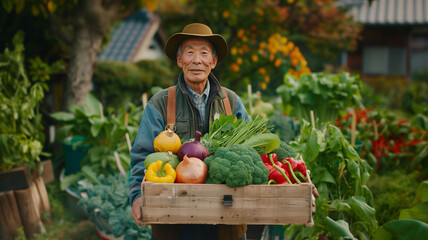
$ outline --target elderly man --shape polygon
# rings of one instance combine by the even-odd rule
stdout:
[[[195,131],[199,131],[203,134],[209,132],[209,123],[214,121],[214,115],[221,114],[233,114],[239,119],[250,120],[242,101],[232,90],[222,87],[211,71],[215,68],[217,63],[223,60],[227,56],[228,47],[224,38],[218,34],[213,34],[208,26],[198,23],[186,25],[181,33],[176,33],[168,39],[164,49],[168,57],[176,61],[182,72],[178,77],[176,86],[159,92],[150,99],[144,111],[136,139],[131,151],[130,202],[132,206],[132,216],[138,224],[141,217],[141,183],[144,176],[144,160],[147,155],[155,151],[153,144],[155,137],[167,127],[174,125],[175,131],[181,139],[189,139],[194,137]],[[167,225],[152,225],[152,234],[155,239],[245,239],[246,225]],[[168,109],[168,97],[175,94],[175,109]],[[171,111],[173,115],[171,122]]]

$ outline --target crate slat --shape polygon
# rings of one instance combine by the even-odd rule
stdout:
[[[156,183],[144,181],[142,185],[142,222],[146,224],[250,224],[256,225],[261,224],[275,225],[292,224],[308,224],[312,222],[311,195],[312,197],[311,186],[309,183],[296,184],[291,185],[287,184],[277,185],[251,185],[243,187],[232,188],[222,184],[170,184]],[[226,194],[232,196],[232,206],[223,206],[223,200]]]

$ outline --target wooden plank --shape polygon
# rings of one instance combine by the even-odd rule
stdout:
[[[32,182],[32,177],[30,172],[27,167],[18,167],[11,170],[4,172],[0,172],[0,192],[3,192],[12,190],[16,190],[25,189],[29,187]]]
[[[40,197],[40,202],[41,206],[40,211],[41,214],[48,212],[50,212],[50,204],[48,196],[43,177],[37,177],[39,178],[35,179],[35,183],[37,188],[39,199]]]
[[[34,184],[31,184],[30,188],[25,189],[21,190],[14,190],[16,200],[19,210],[20,216],[26,237],[31,238],[37,231],[40,219],[39,209],[33,198],[34,194]]]
[[[148,224],[158,223],[173,224],[252,224],[256,225],[261,224],[275,225],[292,224],[309,224],[312,220],[311,189],[311,185],[307,183],[288,185],[290,184],[276,185],[251,185],[243,187],[232,188],[222,184],[165,184],[148,182],[144,181],[142,185],[142,222]],[[223,201],[226,194],[232,197],[232,206],[224,206]]]
[[[15,197],[13,191],[6,192],[0,192],[0,239],[9,240],[13,239],[19,235],[18,228],[23,226],[22,225]]]
[[[44,183],[47,184],[52,182],[55,180],[53,168],[52,162],[49,158],[49,160],[45,160],[41,162],[42,164],[43,170],[42,175]]]

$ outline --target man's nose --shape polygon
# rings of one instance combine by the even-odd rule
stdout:
[[[202,62],[201,59],[200,53],[196,53],[194,56],[193,62],[196,64],[200,64]]]

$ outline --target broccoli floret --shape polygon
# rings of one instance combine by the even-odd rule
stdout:
[[[267,167],[263,163],[260,156],[254,148],[240,145],[234,145],[230,147],[222,147],[218,148],[214,155],[208,157],[204,161],[208,168],[208,178],[210,183],[224,183],[229,186],[232,187],[244,186],[252,184],[262,184],[268,181],[269,172]]]
[[[276,154],[277,154],[278,158],[279,161],[284,159],[285,158],[295,158],[297,154],[295,150],[287,143],[281,140],[279,148],[276,149],[272,152]]]

